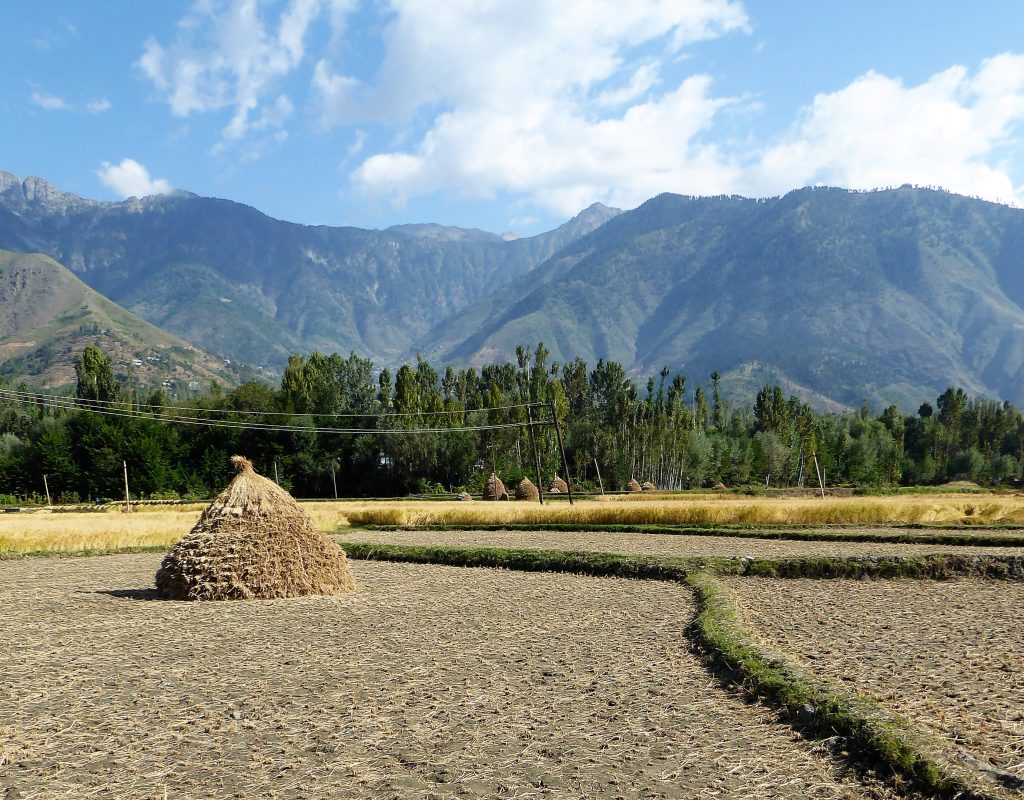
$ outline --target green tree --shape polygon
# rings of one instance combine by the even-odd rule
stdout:
[[[83,400],[110,402],[116,401],[120,395],[120,388],[113,372],[110,359],[97,346],[89,345],[83,351],[76,360],[75,367],[77,381],[76,390],[76,397]]]

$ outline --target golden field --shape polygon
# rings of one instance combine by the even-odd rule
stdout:
[[[611,496],[581,500],[571,507],[563,497],[544,504],[517,502],[394,500],[346,500],[303,503],[320,529],[327,531],[352,525],[450,525],[470,527],[495,524],[668,525],[846,525],[879,526],[910,523],[971,526],[1024,524],[1024,496],[954,493],[844,498],[783,497],[771,498],[716,494],[677,496]],[[204,505],[142,507],[129,514],[118,506],[99,511],[66,512],[36,511],[0,515],[0,553],[65,552],[143,547],[167,547],[192,528]]]

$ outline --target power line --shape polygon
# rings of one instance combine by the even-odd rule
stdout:
[[[84,401],[66,397],[29,393],[0,389],[0,398],[21,402],[37,402],[68,410],[85,411],[105,416],[150,420],[160,422],[193,425],[205,427],[274,432],[338,434],[413,434],[469,432],[527,427],[528,422],[498,423],[470,426],[419,428],[351,428],[269,424],[265,423],[246,423],[229,420],[208,420],[195,417],[168,415],[114,408],[108,405],[96,406],[90,404],[104,401]],[[386,418],[391,415],[377,415],[377,419]]]
[[[405,417],[431,415],[455,415],[476,412],[510,410],[531,407],[545,406],[538,402],[531,402],[480,409],[444,410],[425,412],[336,413],[261,411],[191,407],[187,406],[132,403],[135,408],[155,409],[158,413],[167,410],[188,412],[193,414],[210,413],[220,413],[247,416],[319,417],[324,418],[374,418]],[[0,393],[24,396],[28,402],[44,402],[73,400],[77,405],[92,404],[97,406],[115,408],[119,401],[91,400],[13,390],[0,389]]]

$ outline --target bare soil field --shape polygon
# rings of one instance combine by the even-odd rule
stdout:
[[[1024,547],[986,547],[864,542],[784,540],[692,535],[551,531],[445,531],[411,530],[376,531],[356,529],[338,536],[338,542],[346,540],[404,545],[482,547],[609,552],[654,556],[695,557],[743,557],[766,558],[816,556],[827,557],[880,556],[890,555],[913,556],[937,553],[1024,555]]]
[[[839,679],[917,724],[921,724],[975,758],[1024,778],[1024,584],[966,579],[945,582],[915,581],[785,580],[753,578],[725,578],[739,600],[749,626],[771,647],[790,653],[819,674]]]
[[[391,798],[440,797],[711,798],[757,797],[826,798],[889,797],[885,790],[849,776],[844,765],[772,720],[770,713],[722,691],[690,652],[682,632],[694,612],[691,594],[686,588],[664,583],[369,562],[352,563],[360,591],[348,597],[249,602],[195,603],[152,600],[151,589],[160,554],[131,554],[88,558],[0,561],[0,601],[4,625],[0,654],[0,797],[39,798]]]

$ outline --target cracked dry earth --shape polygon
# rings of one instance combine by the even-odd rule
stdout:
[[[730,578],[726,581],[739,600],[748,624],[769,646],[790,652],[818,674],[842,681],[981,760],[1024,779],[1024,583],[963,578],[949,581],[879,581]]]
[[[152,600],[150,590],[160,554],[0,561],[0,664],[0,798],[422,798],[472,797],[659,798],[889,798],[886,788],[859,781],[819,746],[803,741],[768,713],[723,691],[690,652],[683,632],[695,609],[688,589],[667,583],[353,561],[359,592],[348,597],[224,603],[184,603]]]

